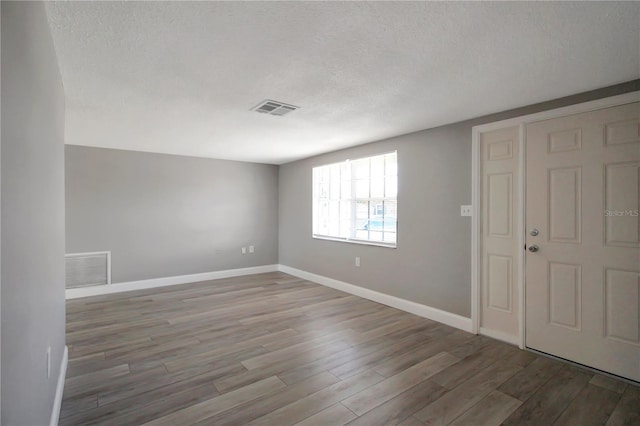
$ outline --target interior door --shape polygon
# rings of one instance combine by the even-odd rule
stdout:
[[[640,220],[638,215],[640,182],[640,102],[626,105],[534,123],[526,126],[526,293],[526,346],[635,380],[640,381]]]
[[[518,219],[518,206],[519,126],[485,132],[480,135],[482,181],[481,200],[482,217],[481,234],[481,292],[480,333],[501,337],[506,341],[517,342],[519,335],[518,275],[521,273],[518,267],[518,257],[521,249],[518,242],[520,225]]]

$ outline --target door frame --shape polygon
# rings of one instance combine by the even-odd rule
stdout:
[[[526,145],[525,126],[530,123],[598,110],[630,103],[640,101],[640,90],[628,93],[521,116],[475,126],[472,127],[472,187],[471,252],[471,333],[484,335],[516,345],[521,349],[526,348],[525,321],[525,253],[524,249],[518,253],[516,265],[517,286],[519,295],[518,336],[513,336],[480,327],[481,299],[481,276],[480,272],[481,258],[481,237],[480,232],[482,220],[480,207],[481,193],[481,162],[480,135],[485,132],[510,127],[518,127],[519,131],[518,143],[519,147],[518,172],[517,181],[519,196],[517,201],[516,222],[516,237],[518,241],[518,246],[524,248],[525,237],[526,163],[525,151]]]

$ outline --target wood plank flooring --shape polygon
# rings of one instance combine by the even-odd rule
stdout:
[[[640,425],[640,388],[480,336],[475,336],[429,320],[281,273],[269,273],[250,276],[67,301],[67,341],[70,353],[60,424],[65,425],[297,425],[407,425]]]

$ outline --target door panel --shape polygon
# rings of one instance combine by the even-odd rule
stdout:
[[[605,125],[605,144],[610,145],[632,143],[640,143],[640,120],[634,118],[629,120],[624,120],[616,122],[610,122]]]
[[[549,134],[548,149],[549,153],[554,153],[570,151],[579,151],[581,148],[582,137],[581,133],[581,129],[571,129],[552,133]]]
[[[526,235],[526,246],[537,245],[539,250],[534,252],[527,251],[525,272],[526,324],[526,346],[635,380],[640,381],[640,224],[638,213],[640,184],[640,103],[633,103],[622,106],[533,123],[526,126],[526,229],[538,228],[538,236]]]
[[[511,312],[512,308],[511,292],[513,286],[512,277],[513,273],[512,268],[512,257],[488,254],[487,269],[488,286],[487,293],[487,304],[489,308],[496,309],[508,312]]]
[[[606,336],[611,339],[615,339],[635,345],[640,345],[640,276],[637,272],[612,269],[607,269],[605,280],[605,288]]]
[[[582,284],[581,275],[581,266],[579,265],[553,262],[549,262],[549,286],[548,295],[549,317],[549,323],[558,326],[579,330],[581,326],[581,288]]]
[[[487,235],[491,237],[508,238],[512,238],[512,206],[513,202],[512,197],[512,187],[513,173],[498,173],[487,175],[487,195],[488,223]]]
[[[581,223],[581,167],[575,167],[573,168],[561,168],[549,169],[548,178],[549,185],[548,190],[549,222],[549,241],[572,243],[580,243]]]
[[[640,215],[627,214],[639,205],[640,183],[640,162],[625,162],[621,163],[611,163],[605,165],[605,211],[610,213],[605,216],[606,223],[605,230],[606,236],[605,240],[607,245],[635,247],[640,247]]]
[[[481,303],[480,322],[481,332],[490,330],[510,337],[514,342],[519,334],[517,272],[517,257],[519,250],[517,239],[517,206],[518,194],[517,190],[519,131],[518,126],[481,133],[481,193],[482,222],[481,227]]]

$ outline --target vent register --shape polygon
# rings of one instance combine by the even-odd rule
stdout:
[[[250,110],[267,114],[278,116],[282,116],[287,114],[300,108],[299,107],[272,100],[265,100]]]
[[[111,252],[105,252],[77,253],[65,255],[65,264],[66,288],[73,288],[111,284]]]

